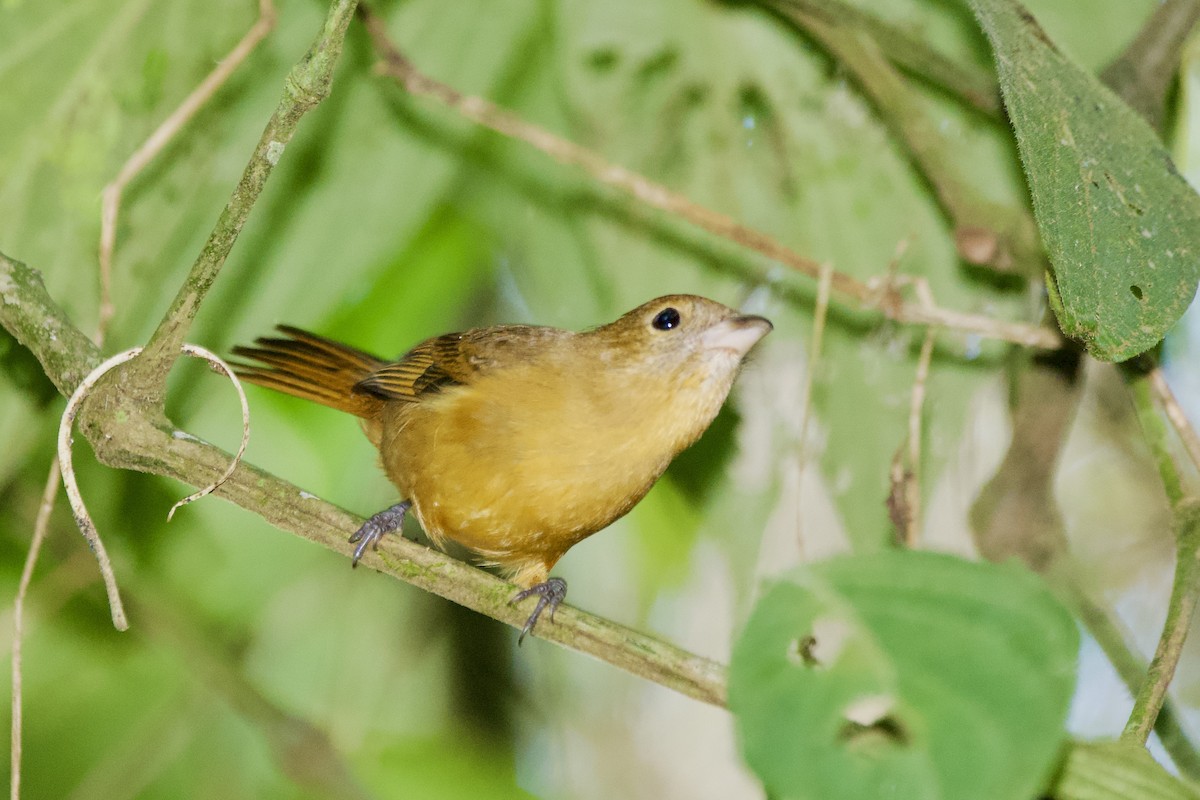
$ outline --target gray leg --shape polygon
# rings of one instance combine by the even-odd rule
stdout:
[[[564,579],[552,577],[547,580],[519,593],[510,601],[510,605],[517,603],[533,595],[539,596],[537,604],[527,620],[518,639],[519,647],[526,635],[532,631],[543,611],[549,606],[550,612],[550,621],[553,622],[556,609],[564,601],[567,591],[567,585]]]
[[[397,531],[401,528],[405,514],[411,507],[411,501],[403,501],[375,514],[364,522],[362,526],[350,537],[349,543],[358,543],[354,551],[352,561],[352,567],[357,566],[358,562],[369,547],[377,550],[379,542],[387,533]]]

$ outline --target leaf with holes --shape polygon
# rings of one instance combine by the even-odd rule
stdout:
[[[1078,635],[1074,621],[1035,575],[1014,564],[977,563],[929,552],[891,551],[836,559],[799,568],[771,587],[759,602],[734,649],[730,680],[730,705],[736,716],[743,755],[774,798],[821,800],[864,797],[1025,800],[1046,785],[1060,755],[1067,709],[1074,688]]]
[[[1016,135],[1039,227],[1054,272],[1047,279],[1054,311],[1065,334],[1081,340],[1093,356],[1110,361],[1124,360],[1155,346],[1189,306],[1200,278],[1200,198],[1178,173],[1157,135],[1142,118],[1057,48],[1030,14],[1012,0],[971,0],[971,5],[993,47],[1003,98]]]

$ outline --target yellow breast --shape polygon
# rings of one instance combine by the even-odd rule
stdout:
[[[452,387],[415,404],[392,404],[383,417],[381,449],[389,476],[413,504],[417,518],[434,541],[447,537],[503,565],[538,558],[551,566],[569,547],[623,515],[642,498],[679,450],[691,443],[708,426],[728,391],[728,382],[704,392],[683,392],[656,379],[631,387],[627,377],[612,373],[578,375],[542,363],[514,366],[485,375],[469,385]]]

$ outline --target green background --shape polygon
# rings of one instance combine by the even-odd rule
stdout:
[[[893,539],[884,502],[890,457],[903,440],[920,331],[834,307],[816,370],[804,476],[799,467],[800,413],[815,290],[813,283],[629,202],[525,146],[479,130],[375,76],[368,37],[353,24],[330,98],[303,121],[187,338],[222,353],[286,321],[390,355],[429,335],[503,320],[588,328],[661,293],[694,292],[771,317],[777,328],[755,355],[716,425],[629,517],[572,550],[559,567],[575,604],[723,661],[765,575],[835,551],[879,552]],[[211,498],[183,509],[169,526],[164,514],[189,487],[97,466],[84,444],[75,448],[82,486],[131,602],[131,632],[112,631],[92,561],[61,503],[31,593],[25,654],[25,797],[339,797],[324,781],[331,758],[371,797],[758,797],[762,791],[740,763],[729,716],[537,640],[516,651],[515,633],[272,529],[252,514]],[[395,39],[421,69],[467,93],[478,94],[864,281],[885,272],[901,240],[909,243],[899,269],[928,278],[941,306],[1003,318],[1037,320],[1038,297],[982,279],[957,261],[950,229],[924,181],[843,71],[813,44],[756,10],[687,0],[585,2],[412,0],[378,5]],[[0,2],[0,250],[42,271],[51,293],[84,331],[96,325],[99,193],[125,159],[251,25],[256,9],[246,0]],[[279,96],[285,74],[315,35],[325,10],[317,1],[283,0],[277,28],[217,96],[128,189],[118,232],[108,353],[142,343],[158,321],[211,228]],[[1122,610],[1153,644],[1170,551],[1157,484],[1110,373],[1096,370],[1055,486],[1083,572],[1098,590],[1135,597]],[[952,332],[939,337],[925,418],[925,540],[932,548],[971,553],[965,511],[1005,448],[1005,347]],[[395,501],[354,419],[252,389],[253,434],[247,459],[364,516]],[[0,341],[0,593],[14,594],[63,401],[50,396],[7,337]],[[950,156],[979,192],[1004,203],[1027,202],[1010,131],[929,92],[922,101],[956,149]],[[1154,2],[1029,2],[1048,32],[1085,67],[1098,70],[1122,48]],[[168,412],[184,429],[229,448],[237,444],[234,392],[199,364],[180,364],[173,373]],[[866,5],[965,62],[988,67],[991,53],[965,6],[893,0]],[[1073,725],[1095,735],[1115,732],[1104,693],[1105,702],[1077,711]],[[1194,702],[1200,686],[1186,661],[1175,688]]]

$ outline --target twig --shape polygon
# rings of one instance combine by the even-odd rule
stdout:
[[[539,626],[532,634],[595,657],[695,699],[723,707],[726,696],[726,667],[644,634],[564,605],[558,609],[554,624]],[[151,416],[145,407],[127,394],[112,393],[107,406],[89,402],[81,428],[88,433],[98,459],[109,466],[168,476],[194,485],[216,480],[227,467],[229,455],[191,436],[181,435],[163,418]],[[62,384],[66,375],[84,374],[100,358],[93,345],[73,328],[46,293],[44,285],[31,269],[0,254],[0,323],[31,350],[56,385]],[[508,602],[517,589],[510,584],[434,549],[394,536],[376,552],[369,552],[364,563],[389,575],[519,629],[524,625],[526,613]],[[220,488],[222,496],[279,527],[344,555],[347,537],[362,524],[362,518],[322,501],[268,473],[243,463]],[[45,330],[59,331],[59,336],[46,337]]]
[[[128,159],[102,193],[100,245],[99,249],[100,295],[97,342],[102,341],[113,314],[111,295],[111,267],[116,238],[118,215],[123,192],[129,182],[149,164],[212,96],[219,90],[233,73],[275,26],[276,14],[272,0],[259,0],[259,18],[227,55],[159,126]]]
[[[954,149],[912,89],[890,63],[875,40],[862,30],[800,8],[811,3],[782,3],[779,11],[814,38],[853,75],[860,88],[875,106],[884,122],[908,151],[913,164],[929,182],[940,205],[955,230],[955,242],[960,256],[970,263],[991,268],[1002,273],[1015,273],[1040,278],[1046,267],[1035,223],[1029,212],[993,202],[980,193],[971,177],[955,166],[948,156]]]
[[[1185,447],[1196,442],[1196,435],[1166,382],[1159,365],[1143,372],[1131,364],[1125,370],[1135,409],[1154,458],[1173,512],[1176,537],[1176,561],[1173,585],[1165,622],[1154,657],[1137,691],[1133,710],[1122,734],[1123,738],[1144,744],[1160,713],[1170,682],[1173,677],[1200,594],[1200,570],[1197,561],[1200,556],[1200,504],[1187,493],[1179,466],[1172,455],[1165,426],[1155,408],[1155,400],[1161,406],[1164,414],[1174,424]]]
[[[23,678],[21,664],[24,618],[24,604],[38,557],[47,532],[60,477],[58,457],[52,459],[35,523],[33,535],[20,578],[13,611],[13,629],[11,658],[12,670],[11,680],[12,694],[10,758],[11,762],[10,785],[11,800],[19,800],[22,751],[22,736]]]
[[[259,18],[225,58],[128,159],[102,193],[100,246],[98,256],[99,278],[99,302],[97,328],[93,338],[98,348],[103,346],[114,311],[111,295],[112,259],[115,246],[118,214],[125,187],[163,148],[213,95],[275,25],[275,10],[271,0],[259,0]],[[12,639],[12,732],[10,748],[12,800],[19,800],[19,784],[21,753],[21,732],[22,680],[21,644],[23,636],[23,606],[28,587],[27,574],[32,575],[45,531],[43,519],[52,507],[60,475],[58,456],[52,460],[42,508],[30,547],[23,575],[14,604],[14,621]],[[244,433],[241,454],[248,434],[247,405],[242,394]],[[176,504],[168,515],[168,521],[177,507],[198,495]],[[236,378],[230,373],[240,395],[242,390]]]
[[[911,396],[908,426],[908,447],[907,458],[909,466],[909,478],[906,482],[905,488],[909,513],[907,527],[904,532],[905,545],[910,548],[916,547],[921,521],[921,457],[922,415],[935,338],[935,329],[929,326],[926,330],[919,357]]]
[[[1181,471],[1168,440],[1167,427],[1156,407],[1156,400],[1166,416],[1171,420],[1171,408],[1176,408],[1182,414],[1173,396],[1169,394],[1169,402],[1163,402],[1163,398],[1155,392],[1152,375],[1161,376],[1158,366],[1147,372],[1137,370],[1135,366],[1127,365],[1122,370],[1130,391],[1130,396],[1144,436],[1156,464],[1169,503],[1173,509],[1186,498]],[[1181,417],[1186,431],[1190,431],[1187,421]],[[1183,439],[1183,431],[1179,433]]]
[[[1101,648],[1132,696],[1139,692],[1147,671],[1147,665],[1127,643],[1126,637],[1105,609],[1093,602],[1078,586],[1077,582],[1069,577],[1060,583],[1059,592],[1065,602],[1072,608]],[[1200,777],[1200,757],[1182,726],[1181,719],[1171,700],[1167,697],[1154,725],[1154,729],[1165,749],[1180,772],[1194,780]]]
[[[1190,459],[1197,469],[1200,469],[1200,437],[1189,421],[1186,413],[1176,398],[1160,367],[1156,366],[1146,375],[1152,390],[1163,411],[1174,427]]]
[[[812,338],[810,345],[809,357],[802,390],[801,420],[800,425],[797,461],[801,484],[797,488],[797,495],[802,491],[803,485],[802,481],[807,457],[807,434],[810,420],[811,400],[814,379],[820,360],[829,301],[832,273],[832,265],[826,262],[821,268],[815,305]],[[803,538],[799,518],[802,506],[797,496],[797,538]]]
[[[1101,80],[1121,96],[1130,107],[1137,111],[1161,134],[1168,91],[1179,69],[1180,54],[1200,16],[1200,0],[1171,0],[1159,4],[1128,47],[1100,75]]]
[[[1155,724],[1180,658],[1200,594],[1200,504],[1188,500],[1176,509],[1177,562],[1168,613],[1155,654],[1135,699],[1133,709],[1121,737],[1144,745]]]
[[[58,459],[61,465],[63,482],[75,516],[76,523],[96,558],[108,597],[112,621],[117,630],[124,631],[129,628],[115,576],[106,550],[79,491],[72,461],[71,432],[80,404],[97,381],[114,367],[131,359],[141,352],[141,348],[135,348],[115,355],[105,361],[89,373],[74,391],[69,400],[61,418],[58,435]]]
[[[815,16],[830,23],[853,27],[870,36],[889,60],[908,73],[954,96],[968,106],[995,121],[1004,120],[998,84],[993,74],[979,68],[954,61],[931,46],[926,40],[913,35],[856,6],[836,0],[752,0],[752,2],[792,21],[792,15],[799,13]]]
[[[175,298],[137,362],[126,370],[137,375],[135,382],[161,407],[165,392],[165,376],[181,349],[186,333],[202,302],[225,262],[266,182],[293,136],[302,117],[329,95],[335,65],[341,53],[346,29],[353,15],[358,0],[333,0],[321,30],[305,56],[292,68],[286,80],[282,98],[267,124],[239,182]]]
[[[182,349],[186,354],[205,359],[230,379],[238,395],[242,412],[243,431],[239,447],[225,471],[216,481],[176,502],[169,511],[167,517],[168,522],[172,520],[174,513],[181,507],[212,493],[227,481],[240,464],[249,440],[250,432],[250,425],[248,401],[241,382],[227,363],[210,351],[196,345],[184,344]]]
[[[820,278],[821,264],[800,255],[762,232],[739,223],[728,216],[696,204],[677,193],[619,165],[612,164],[594,152],[555,135],[478,96],[468,96],[419,72],[391,41],[380,18],[363,6],[360,12],[382,61],[379,71],[397,81],[409,93],[434,100],[468,120],[508,137],[526,142],[559,163],[580,168],[599,183],[620,190],[644,204],[670,214],[815,279]],[[1063,343],[1060,334],[1047,328],[908,303],[892,295],[880,297],[868,285],[847,274],[833,270],[831,277],[832,290],[896,321],[924,325],[934,325],[1037,348],[1056,349]]]
[[[134,358],[142,352],[143,348],[132,348],[115,355],[96,367],[80,384],[69,399],[61,419],[58,438],[58,458],[62,468],[62,478],[80,530],[97,560],[107,593],[114,627],[122,631],[128,630],[128,625],[111,561],[79,491],[72,462],[71,433],[79,407],[100,378],[117,366]],[[167,515],[169,521],[176,509],[214,491],[230,477],[240,462],[249,438],[249,410],[244,392],[232,369],[220,358],[206,349],[185,343],[181,349],[187,354],[206,359],[215,365],[234,382],[243,409],[243,434],[239,450],[221,476],[211,484],[175,504]]]

